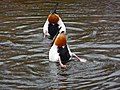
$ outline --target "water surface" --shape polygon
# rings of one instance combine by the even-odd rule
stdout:
[[[32,90],[36,89],[57,90],[67,90],[71,89],[80,90],[120,90],[120,1],[118,0],[58,0],[15,0],[1,0],[0,3],[0,88],[6,90],[11,90],[15,89],[20,90],[20,89],[25,90],[27,89]],[[42,28],[46,20],[47,16],[54,6],[56,2],[60,3],[57,11],[62,18],[67,28],[68,43],[72,52],[76,53],[79,57],[84,58],[88,60],[85,64],[77,61],[72,61],[68,63],[68,69],[61,69],[59,65],[55,63],[48,62],[48,54],[50,47],[50,40],[43,38]]]

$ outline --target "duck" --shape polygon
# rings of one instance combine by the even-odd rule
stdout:
[[[56,34],[56,37],[54,37],[52,46],[51,47],[49,51],[49,61],[54,62],[59,62],[60,66],[64,68],[66,68],[66,64],[70,61],[71,61],[71,60],[73,56],[77,58],[77,60],[81,61],[82,62],[86,62],[86,59],[82,59],[78,57],[75,53],[71,52],[71,51],[67,43],[67,39],[66,35],[64,31],[60,32],[57,36]]]
[[[66,33],[66,28],[64,23],[59,15],[59,13],[58,15],[56,11],[58,4],[57,2],[56,6],[55,6],[53,11],[49,14],[45,23],[44,22],[43,31],[44,38],[48,36],[50,38],[48,39],[53,39],[56,34],[63,31]]]

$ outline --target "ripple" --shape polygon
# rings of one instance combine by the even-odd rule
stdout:
[[[73,27],[67,27],[67,29],[69,29],[77,31],[84,31],[82,29]]]
[[[87,0],[81,1],[77,0],[77,1],[73,0],[69,1],[65,0],[61,1],[50,1],[46,0],[46,1],[39,0],[32,1],[34,0],[24,1],[26,0],[18,1],[20,0],[15,1],[11,0],[7,1],[3,0],[0,4],[1,15],[0,28],[0,76],[1,80],[0,81],[0,85],[1,89],[43,89],[57,90],[60,89],[68,89],[100,90],[104,90],[111,89],[118,90],[120,85],[120,67],[119,63],[120,59],[120,38],[119,33],[120,25],[119,17],[120,17],[119,13],[119,9],[120,5],[119,0],[112,0],[108,1],[102,0],[98,2],[94,0],[92,2]],[[45,21],[49,13],[53,8],[56,2],[60,2],[57,11],[58,15],[59,13],[67,28],[68,44],[72,52],[76,53],[79,57],[87,59],[87,63],[84,63],[77,61],[73,58],[71,62],[67,63],[67,68],[63,69],[56,63],[49,62],[48,57],[49,50],[50,48],[51,40],[43,38],[42,28]]]
[[[97,48],[102,49],[102,48],[107,49],[111,48],[109,49],[114,48],[118,48],[116,49],[120,48],[120,45],[118,44],[105,44],[107,45],[103,44],[92,44],[84,43],[86,44],[77,45],[77,47],[84,48]]]

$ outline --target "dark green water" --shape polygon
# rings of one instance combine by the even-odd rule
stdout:
[[[3,90],[42,90],[100,90],[120,90],[120,0],[53,0],[49,1],[41,0],[1,0],[0,3],[0,89]],[[54,6],[56,2],[60,3],[57,11],[61,16],[67,28],[68,42],[70,49],[80,57],[85,58],[89,62],[83,63],[76,61],[72,61],[68,63],[68,68],[64,70],[60,68],[59,64],[48,62],[48,52],[50,47],[49,45],[50,41],[46,39],[43,39],[42,30],[43,24],[45,23],[47,16]]]

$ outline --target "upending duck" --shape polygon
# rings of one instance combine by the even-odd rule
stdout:
[[[70,61],[73,55],[74,56],[78,59],[78,60],[82,62],[86,62],[86,60],[84,59],[79,58],[76,54],[71,52],[67,44],[67,39],[65,34],[63,30],[62,32],[59,33],[56,37],[53,42],[53,44],[50,49],[49,54],[49,61],[55,62],[59,62],[60,66],[64,68],[66,68],[66,63]]]
[[[53,39],[55,35],[59,32],[64,31],[66,34],[66,28],[62,20],[58,14],[56,13],[56,9],[58,5],[58,3],[57,3],[52,13],[49,14],[45,23],[43,27],[43,31],[44,37],[49,36],[50,39]]]

